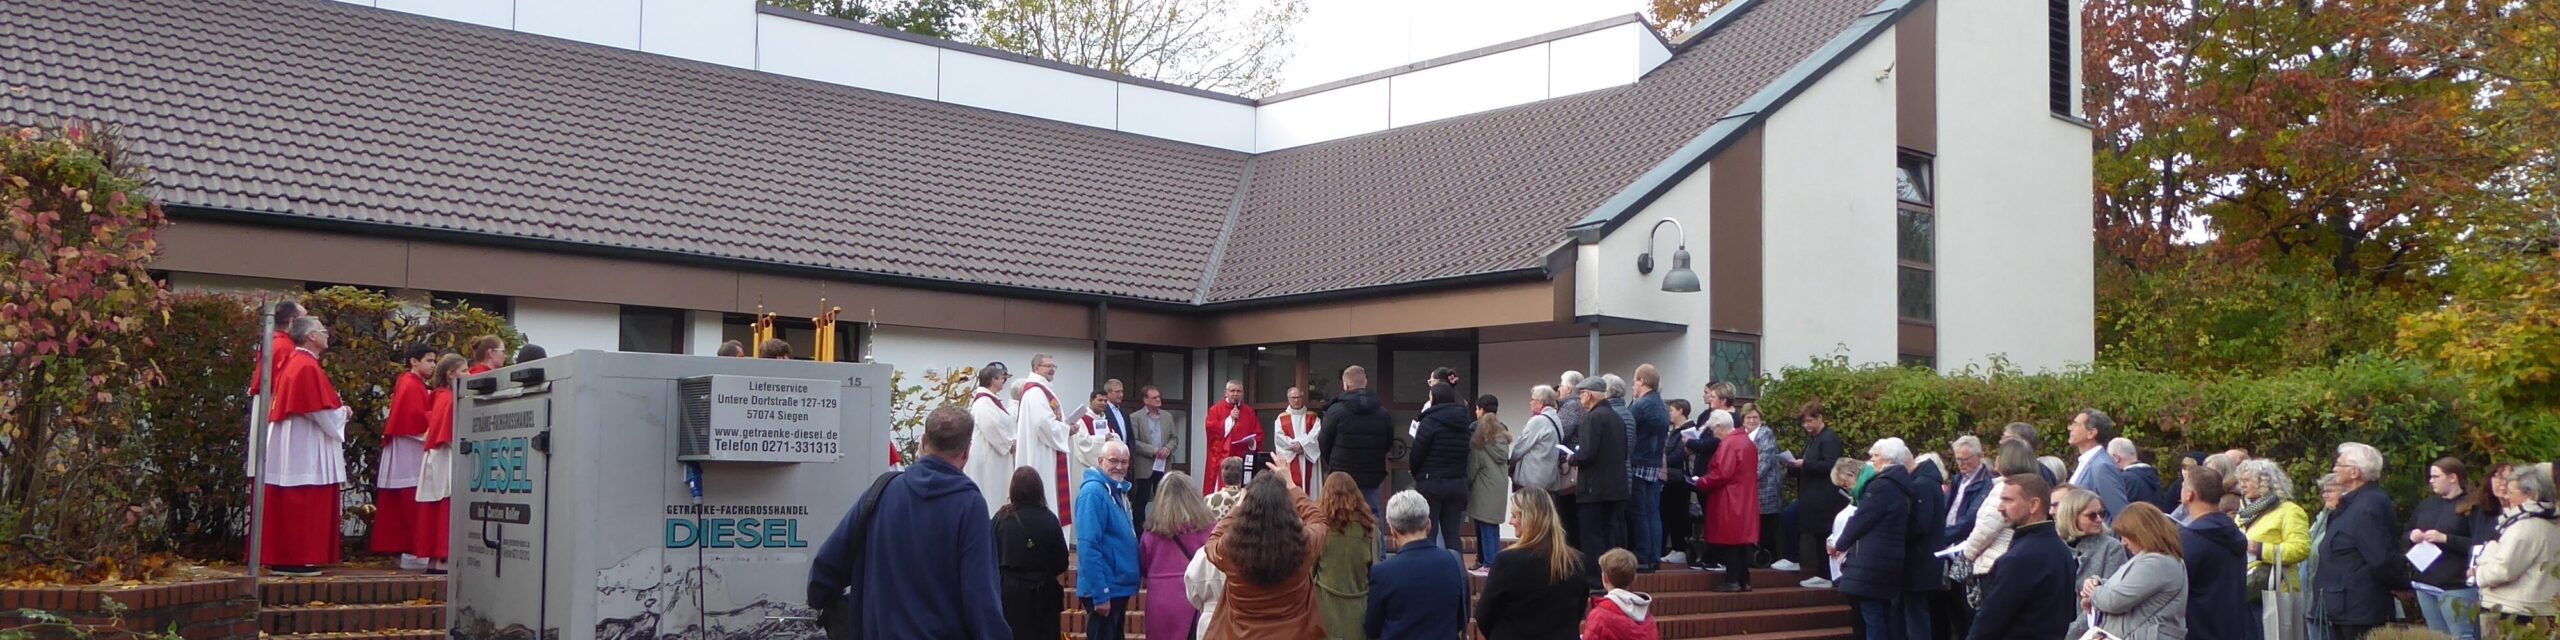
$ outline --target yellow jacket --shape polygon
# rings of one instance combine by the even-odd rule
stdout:
[[[2252,556],[2247,570],[2254,572],[2268,565],[2269,553],[2278,554],[2273,558],[2282,567],[2291,567],[2306,560],[2313,552],[2309,516],[2306,510],[2297,504],[2288,501],[2281,503],[2270,512],[2258,518],[2247,527],[2246,536],[2249,541],[2260,545],[2259,553]],[[2299,591],[2298,580],[2288,579],[2284,583],[2286,592]]]

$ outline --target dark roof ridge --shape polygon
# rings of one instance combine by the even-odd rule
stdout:
[[[1656,27],[1637,14],[1628,13],[1592,22],[1489,45],[1310,86],[1281,92],[1256,100],[1255,105],[1266,105],[1386,78],[1396,76],[1530,46],[1577,36],[1631,23],[1643,25],[1648,33],[1667,49],[1673,48]]]
[[[1236,191],[1229,206],[1219,234],[1205,262],[1202,276],[1192,301],[1192,305],[1200,305],[1206,302],[1206,298],[1218,275],[1224,255],[1235,230],[1236,224],[1245,206],[1255,170],[1256,156],[1248,156],[1240,168]]]
[[[1252,98],[1025,55],[942,38],[937,38],[869,24],[759,3],[759,13],[877,36],[1061,71],[1198,97],[1251,106],[1258,103]]]

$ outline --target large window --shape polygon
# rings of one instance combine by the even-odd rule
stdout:
[[[1145,389],[1153,385],[1161,395],[1166,426],[1187,439],[1199,437],[1189,412],[1191,393],[1188,387],[1190,360],[1189,350],[1115,343],[1105,349],[1103,370],[1106,378],[1121,380],[1126,390],[1124,411],[1134,414],[1144,410]],[[1183,446],[1174,452],[1171,462],[1188,470],[1189,446]]]
[[[809,318],[784,316],[775,318],[775,337],[790,344],[794,359],[811,360],[815,343],[815,325]],[[860,360],[860,350],[865,343],[862,323],[840,320],[837,324],[835,360],[839,362],[855,362]],[[734,340],[743,344],[750,356],[755,355],[760,347],[752,342],[754,315],[732,313],[723,315],[723,340]]]
[[[1757,383],[1760,372],[1759,342],[1757,337],[1738,334],[1719,334],[1714,336],[1711,343],[1710,382],[1730,382],[1736,386],[1738,394],[1745,398],[1755,398],[1759,396]]]
[[[621,306],[620,311],[619,350],[627,352],[679,354],[684,352],[685,344],[686,313],[680,310],[637,306]]]
[[[1898,316],[1905,321],[1931,322],[1935,320],[1934,255],[1934,189],[1930,162],[1926,157],[1906,153],[1901,164],[1898,190],[1902,194],[1896,217],[1898,278],[1897,286]]]

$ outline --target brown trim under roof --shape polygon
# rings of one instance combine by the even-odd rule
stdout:
[[[1937,153],[1936,81],[1937,71],[1937,4],[1932,2],[1924,2],[1913,8],[1907,16],[1895,25],[1896,45],[1897,136],[1900,146],[1930,154]]]
[[[1762,195],[1765,187],[1762,154],[1765,128],[1753,128],[1709,164],[1709,227],[1705,236],[1708,260],[1705,276],[1707,294],[1710,298],[1708,326],[1713,330],[1753,334],[1762,334],[1764,311],[1764,252]]]
[[[1416,293],[1404,296],[1305,305],[1291,308],[1219,314],[1208,321],[1208,346],[1229,346],[1357,337],[1522,324],[1557,322],[1554,296],[1571,290],[1540,281]]]

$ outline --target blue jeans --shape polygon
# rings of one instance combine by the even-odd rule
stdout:
[[[1799,550],[1803,545],[1797,543],[1800,537],[1798,502],[1790,501],[1782,508],[1781,519],[1783,530],[1778,552],[1781,559],[1792,561],[1799,561]]]
[[[1383,510],[1383,501],[1386,496],[1386,484],[1383,480],[1380,486],[1366,491],[1366,495],[1371,512],[1375,521],[1383,525],[1385,520]],[[1380,530],[1370,532],[1378,539],[1378,561],[1383,562],[1389,554],[1387,537],[1381,525]]]
[[[1493,566],[1495,557],[1501,545],[1500,530],[1500,524],[1477,521],[1475,526],[1479,541],[1479,548],[1478,557],[1480,566],[1489,570]]]
[[[2478,640],[2480,636],[2479,622],[2480,606],[2480,597],[2478,589],[2445,590],[2441,596],[2424,590],[2416,590],[2418,602],[2428,628],[2459,640]]]
[[[1640,567],[1655,567],[1664,555],[1660,512],[1662,483],[1659,479],[1633,479],[1630,488],[1627,530]]]
[[[1895,601],[1891,600],[1850,597],[1865,626],[1865,640],[1908,640],[1903,632]]]

